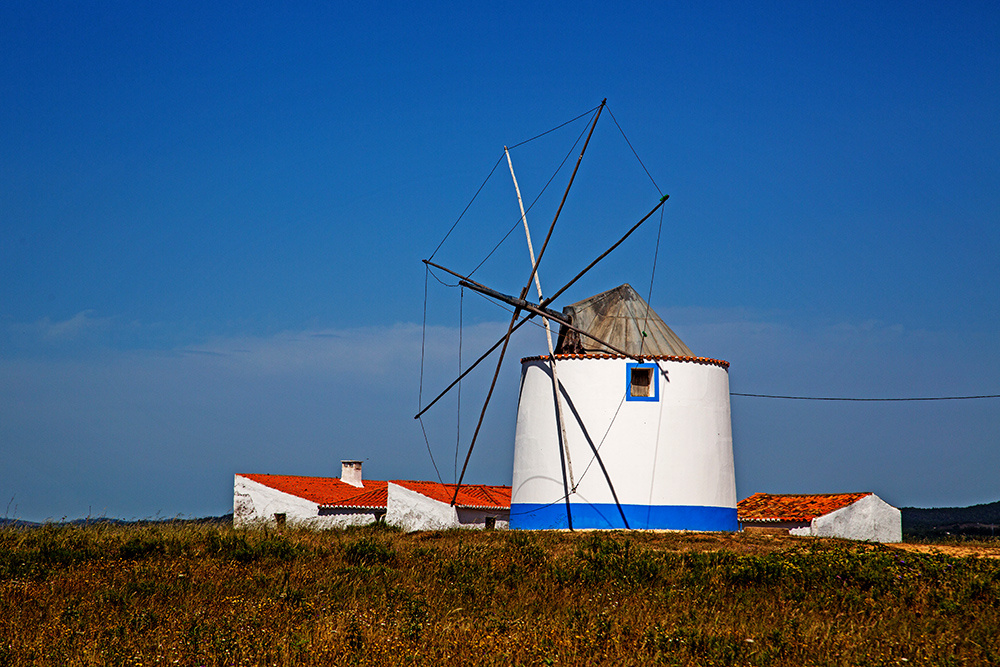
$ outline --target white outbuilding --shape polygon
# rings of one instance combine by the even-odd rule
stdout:
[[[462,486],[452,506],[456,486],[430,482],[404,480],[384,481],[362,479],[362,461],[342,461],[341,478],[255,474],[236,474],[234,481],[234,527],[304,527],[318,529],[340,528],[383,521],[408,531],[459,528],[507,528],[510,508],[510,487],[471,484]]]
[[[455,504],[451,504],[455,491],[455,485],[432,482],[406,481],[388,482],[385,522],[409,532],[457,528],[504,529],[509,528],[510,496],[510,487],[473,484],[464,484],[460,487]]]
[[[901,511],[869,492],[834,494],[775,494],[757,493],[738,502],[739,519],[743,530],[750,532],[784,533],[801,536],[833,537],[856,540],[887,543],[902,542]]]
[[[511,513],[511,529],[648,529],[733,531],[738,529],[729,397],[728,362],[696,356],[628,284],[564,308],[563,314],[572,326],[562,325],[554,354],[523,359],[515,439]],[[586,335],[608,343],[610,348]]]

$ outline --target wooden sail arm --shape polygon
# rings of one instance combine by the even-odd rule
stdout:
[[[528,311],[548,319],[556,321],[562,325],[571,326],[571,322],[566,316],[559,312],[548,308],[541,307],[526,300],[518,298],[498,292],[480,284],[460,279],[459,284],[487,296],[504,302],[515,307]]]
[[[512,332],[520,314],[522,308],[515,307],[499,356],[492,383],[485,399],[478,423],[474,432],[462,470],[457,482],[451,504],[455,505],[473,449],[475,444],[498,377],[501,369]],[[590,131],[582,149],[560,205],[550,226],[544,242],[533,264],[531,272],[527,281],[519,296],[521,300],[525,299],[546,249],[581,162],[595,128],[598,119],[606,103],[606,98],[601,104],[590,127]]]
[[[603,99],[591,124],[589,132],[570,178],[563,196],[537,257],[533,265],[531,273],[524,291],[526,293],[531,284],[536,273],[541,260],[544,255],[553,232],[556,223],[559,217],[575,179],[577,173],[594,131],[598,120],[606,104],[607,98]]]
[[[619,355],[631,358],[637,361],[643,361],[640,357],[624,351],[582,329],[575,326],[562,314],[547,308],[542,308],[531,303],[495,291],[478,284],[473,284],[463,280],[459,280],[461,285],[492,297],[545,318],[555,320],[563,326],[604,346]]]
[[[568,325],[570,323],[566,316],[557,311],[536,305],[526,300],[501,293],[445,267],[428,260],[424,260],[428,265],[446,272],[455,277],[459,278],[459,284],[482,294],[509,304],[513,306]]]
[[[427,260],[423,260],[429,265],[447,272],[459,279],[459,284],[475,291],[504,302],[514,307],[557,322],[563,326],[600,344],[619,355],[631,358],[637,361],[641,361],[640,357],[622,350],[584,330],[573,325],[570,319],[561,313],[532,303],[523,299],[501,293],[442,266]]]
[[[614,244],[598,257],[554,294],[540,302],[539,307],[546,307],[567,290],[585,274],[621,244],[662,206],[670,195],[664,195],[652,210],[648,213],[631,228]],[[505,338],[501,338],[492,346],[421,410],[413,418],[417,419],[453,388],[467,375],[493,352],[504,343]],[[517,329],[536,315],[529,311],[529,315],[519,321],[513,326],[512,331]],[[437,266],[428,261],[424,259],[425,263]]]
[[[619,246],[640,226],[647,220],[669,199],[669,195],[663,195],[655,207],[634,225],[614,244],[589,264],[572,279],[556,292],[556,293],[542,301],[539,305],[543,307],[547,306],[560,296],[608,255]]]
[[[476,360],[471,364],[454,380],[432,400],[419,411],[413,418],[418,419],[443,397],[482,362],[503,344],[505,338],[502,338],[497,341]],[[532,318],[535,314],[529,314],[528,316],[518,321],[511,331],[515,331]]]

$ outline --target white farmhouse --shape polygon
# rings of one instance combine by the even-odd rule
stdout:
[[[741,527],[748,532],[786,533],[801,536],[833,537],[856,540],[887,543],[902,542],[901,511],[869,492],[835,494],[775,494],[757,493],[738,502],[737,507]]]
[[[341,478],[334,478],[261,474],[236,474],[234,482],[234,527],[243,528],[264,526],[327,529],[384,521],[408,531],[459,528],[507,528],[510,514],[510,487],[468,484],[461,486],[454,506],[455,486],[432,482],[397,480],[391,481],[363,480],[361,461],[342,461]]]

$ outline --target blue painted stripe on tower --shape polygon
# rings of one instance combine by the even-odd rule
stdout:
[[[622,505],[622,509],[628,521],[629,527],[635,529],[687,530],[697,531],[738,531],[737,508],[704,506],[664,506]],[[568,528],[565,503],[553,504],[516,503],[511,505],[510,528],[527,530],[558,529]],[[624,524],[616,504],[594,504],[572,503],[571,508],[574,529],[625,529]]]

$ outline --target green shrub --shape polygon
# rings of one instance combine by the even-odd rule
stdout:
[[[366,536],[347,545],[344,549],[344,560],[353,565],[386,565],[394,561],[396,554],[389,544],[374,537]]]

